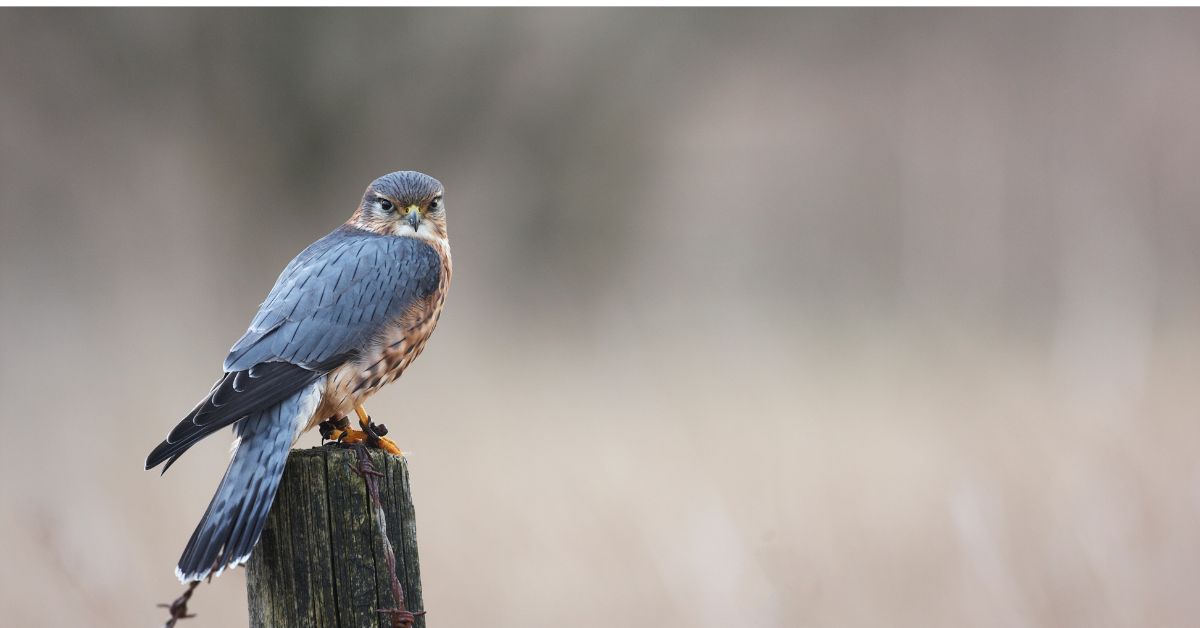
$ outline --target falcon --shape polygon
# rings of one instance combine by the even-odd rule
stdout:
[[[245,563],[260,536],[282,476],[289,450],[301,434],[319,424],[322,438],[377,446],[397,455],[400,451],[370,419],[362,403],[383,386],[395,380],[420,355],[438,322],[452,274],[442,183],[420,172],[402,171],[382,176],[370,184],[353,214],[344,224],[306,248],[286,266],[242,337],[233,346],[225,360],[222,375],[211,390],[146,458],[147,470],[164,463],[163,472],[200,439],[231,425],[235,436],[231,461],[208,507],[180,557],[175,574],[184,582],[200,580]],[[356,414],[361,429],[350,428],[349,414]]]

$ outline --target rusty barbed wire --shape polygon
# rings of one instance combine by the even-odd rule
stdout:
[[[169,619],[164,623],[164,628],[174,628],[177,622],[182,619],[192,618],[196,616],[194,613],[189,613],[187,605],[195,590],[201,581],[200,580],[190,582],[184,592],[172,602],[168,604],[161,603],[156,606],[160,608],[168,608],[170,615]]]
[[[378,481],[384,474],[376,470],[365,447],[359,445],[354,447],[359,460],[359,466],[353,469],[366,483],[371,500],[376,527],[390,575],[392,592],[396,604],[396,608],[378,609],[378,613],[388,618],[392,628],[412,628],[417,618],[426,615],[425,611],[412,612],[406,609],[406,598],[401,584],[396,574],[396,561],[394,551],[387,535],[385,514],[379,492]],[[370,440],[374,445],[380,436],[386,433],[386,427],[368,422],[366,429]]]

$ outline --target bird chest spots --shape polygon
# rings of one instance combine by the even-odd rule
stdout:
[[[379,389],[400,377],[404,371],[422,352],[429,337],[437,325],[452,272],[448,248],[441,242],[432,242],[441,259],[441,271],[438,286],[427,295],[417,299],[398,316],[382,328],[356,360],[339,368],[328,384],[330,399],[337,400],[330,406],[337,406],[342,413],[349,412],[355,403],[361,403]]]

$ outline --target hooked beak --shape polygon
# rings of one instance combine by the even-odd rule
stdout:
[[[416,205],[410,205],[406,211],[405,219],[408,225],[410,225],[414,230],[418,229],[422,221],[422,216],[419,207]]]

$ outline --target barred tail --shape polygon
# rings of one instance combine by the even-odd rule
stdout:
[[[253,413],[236,423],[234,429],[238,438],[231,462],[209,506],[183,552],[176,569],[176,576],[184,582],[203,580],[211,574],[218,576],[226,569],[245,563],[261,534],[280,482],[290,447],[296,436],[316,408],[321,386],[317,382],[267,409]]]

